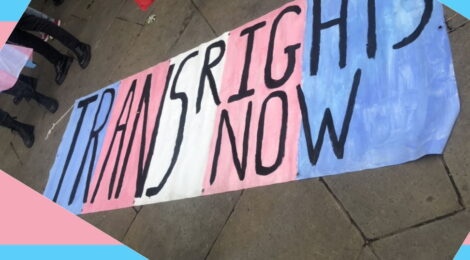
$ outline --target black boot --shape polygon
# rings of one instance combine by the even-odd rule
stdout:
[[[51,113],[55,113],[57,111],[58,107],[58,102],[54,99],[46,96],[36,91],[32,97],[32,98],[45,108]]]
[[[56,76],[55,80],[58,85],[61,85],[64,81],[67,75],[69,69],[73,61],[73,58],[68,56],[66,56],[64,55],[62,59],[55,65],[56,75]]]
[[[83,70],[84,69],[88,66],[88,65],[91,59],[91,46],[87,44],[83,43],[80,43],[74,50],[74,52],[77,57],[79,64]]]
[[[9,94],[14,97],[14,103],[17,104],[22,100],[25,99],[30,102],[31,98],[47,109],[49,112],[54,113],[58,110],[58,102],[54,99],[46,96],[36,91],[37,83],[37,79],[28,76],[20,75],[19,79],[13,87],[1,93]]]
[[[21,123],[17,121],[9,115],[7,115],[3,121],[1,125],[2,125],[18,133],[22,139],[24,143],[24,144],[27,148],[31,148],[33,146],[34,142],[34,126],[26,124]]]
[[[55,6],[57,6],[61,5],[64,1],[65,0],[53,0]]]

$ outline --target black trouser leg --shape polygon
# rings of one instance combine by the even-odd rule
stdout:
[[[34,126],[22,123],[17,121],[11,116],[6,112],[0,109],[0,126],[3,126],[12,130],[18,133],[22,139],[25,145],[25,146],[29,148],[33,146],[34,142]]]
[[[34,95],[36,86],[36,79],[28,76],[22,75],[21,74],[19,78],[13,87],[7,90],[2,92],[2,93],[10,95],[14,97],[15,97],[15,104],[19,103],[23,98],[30,100]]]
[[[37,52],[43,56],[50,62],[54,65],[58,64],[58,63],[64,56],[58,51],[53,47],[39,38],[29,33],[16,28],[12,33],[9,39],[10,42],[27,47],[32,48]]]
[[[80,41],[71,34],[62,28],[58,26],[52,22],[46,19],[31,15],[23,15],[23,16],[18,23],[17,28],[24,30],[31,31],[37,31],[45,33],[53,37],[58,40],[68,48],[73,51],[79,45]]]
[[[58,101],[50,97],[44,95],[36,91],[36,79],[28,76],[20,75],[19,79],[13,87],[1,93],[8,94],[14,96],[14,103],[18,104],[23,98],[29,101],[29,100],[33,99],[39,104],[46,108],[49,112],[54,113],[58,110]]]
[[[4,125],[6,120],[9,115],[7,112],[1,109],[0,110],[0,125]]]

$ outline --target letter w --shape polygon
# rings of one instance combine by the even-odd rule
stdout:
[[[313,143],[310,124],[308,114],[308,110],[303,92],[299,84],[297,88],[298,95],[305,135],[308,151],[309,159],[312,165],[316,165],[322,148],[325,132],[327,128],[333,148],[334,153],[338,159],[342,159],[344,154],[344,146],[346,141],[353,112],[358,89],[361,77],[361,71],[359,68],[355,74],[352,88],[350,94],[345,116],[343,122],[340,136],[338,140],[331,111],[328,107],[325,111],[323,119],[321,123],[317,140],[315,146]]]

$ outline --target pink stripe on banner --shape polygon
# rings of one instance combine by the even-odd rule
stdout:
[[[16,26],[17,22],[7,22],[4,21],[0,22],[0,48],[1,50],[11,34],[13,30]]]
[[[2,207],[0,226],[0,245],[120,245],[120,243],[46,198],[25,185],[14,179],[2,171],[0,171],[0,203]]]
[[[296,91],[296,87],[301,83],[302,65],[302,47],[298,47],[295,51],[295,66],[292,74],[284,84],[271,89],[266,86],[264,77],[268,54],[268,46],[273,26],[277,20],[278,26],[276,30],[272,66],[272,78],[279,81],[285,73],[288,66],[288,60],[287,47],[303,43],[306,15],[305,0],[292,2],[273,12],[231,32],[227,52],[227,62],[225,68],[220,95],[222,102],[218,109],[204,185],[204,195],[212,194],[290,181],[296,179],[297,169],[298,143],[301,119]],[[258,24],[259,28],[254,31],[254,41],[252,57],[247,84],[247,89],[253,89],[254,94],[233,102],[227,102],[229,98],[239,92],[245,60],[248,39],[247,28],[252,27]],[[227,119],[220,129],[222,110],[226,110],[235,137],[237,159],[233,159],[233,152],[227,128]],[[282,116],[286,116],[284,154],[280,150],[280,141]],[[247,145],[247,154],[243,157],[244,147],[244,134],[249,134]],[[216,149],[219,133],[221,133],[220,146],[220,154],[217,161]],[[249,132],[245,133],[245,128],[251,105],[251,118],[249,126]],[[240,175],[244,175],[244,181],[240,181]],[[264,112],[265,116],[263,121],[260,115]]]
[[[144,166],[139,164],[146,162],[148,153],[158,111],[163,94],[169,65],[169,60],[121,81],[121,85],[114,106],[107,132],[90,187],[88,202],[85,204],[82,212],[85,213],[129,207],[133,206],[136,189],[136,183],[138,174]],[[144,98],[146,80],[151,74],[151,84],[148,89],[148,116],[145,112],[146,108],[145,103],[141,103]],[[143,131],[144,120],[146,116],[146,129]],[[141,159],[141,150],[145,151]],[[135,89],[132,87],[135,82]],[[137,122],[136,127],[133,126]],[[145,132],[145,136],[141,135]]]

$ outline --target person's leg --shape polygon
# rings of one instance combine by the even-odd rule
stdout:
[[[54,99],[46,96],[36,91],[37,79],[23,75],[19,75],[21,76],[13,87],[3,92],[2,93],[14,96],[14,103],[18,104],[23,98],[29,101],[32,99],[47,109],[49,112],[54,113],[58,110],[58,102]]]
[[[39,38],[34,35],[19,29],[20,28],[15,28],[9,38],[9,41],[15,44],[21,45],[27,47],[32,48],[44,57],[51,63],[55,65],[62,59],[64,55],[62,54],[49,44],[43,41]]]
[[[80,43],[80,41],[67,31],[53,23],[47,19],[45,19],[32,15],[24,14],[18,22],[17,27],[22,30],[31,31],[37,31],[46,33],[52,36],[57,39],[68,48],[71,50],[75,49]]]
[[[5,111],[1,109],[0,110],[0,125],[3,125],[8,115],[9,114]]]
[[[55,6],[57,6],[61,5],[64,1],[65,0],[53,0]]]
[[[41,18],[51,20],[51,18],[45,14],[31,7],[27,7],[27,10],[26,8],[25,14],[29,15],[33,15]]]
[[[3,126],[12,130],[18,133],[22,139],[26,147],[30,148],[33,146],[34,142],[34,126],[22,123],[17,121],[6,112],[5,111],[0,109],[0,126]]]
[[[45,33],[57,39],[69,49],[73,51],[76,55],[78,59],[80,66],[84,69],[88,64],[91,57],[91,47],[88,45],[81,42],[75,37],[67,31],[47,19],[45,19],[32,15],[24,14],[18,23],[17,28],[24,30],[31,31],[37,31]]]
[[[43,56],[50,62],[55,66],[56,72],[56,81],[59,85],[63,83],[73,60],[72,58],[62,54],[50,45],[39,38],[27,32],[21,30],[17,28],[15,28],[9,38],[9,42],[27,47],[32,48],[37,52]]]

